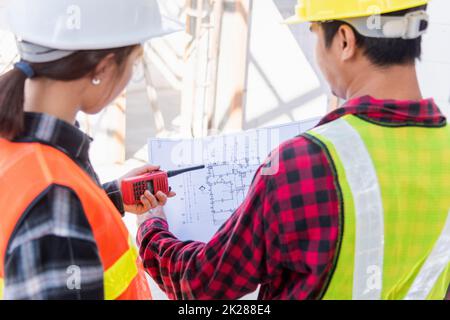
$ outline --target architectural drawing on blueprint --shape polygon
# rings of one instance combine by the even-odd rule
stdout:
[[[207,188],[210,198],[210,209],[214,225],[219,226],[223,224],[243,201],[244,200],[255,173],[259,166],[245,163],[236,163],[230,164],[225,163],[221,164],[210,164],[207,168]]]
[[[170,184],[173,190],[177,193],[177,197],[170,200],[165,209],[171,231],[182,240],[193,240],[208,241],[220,227],[234,212],[244,200],[257,170],[267,157],[269,153],[282,143],[312,128],[318,123],[319,119],[307,120],[274,127],[253,130],[241,133],[200,139],[179,140],[159,139],[150,139],[149,144],[149,162],[161,165],[164,170],[168,170],[202,164],[206,165],[205,169],[192,172],[170,179]]]

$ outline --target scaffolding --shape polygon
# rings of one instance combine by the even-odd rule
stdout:
[[[182,95],[182,117],[185,121],[182,130],[183,134],[195,137],[203,137],[222,130],[226,126],[236,129],[242,129],[243,121],[243,111],[245,104],[245,97],[250,27],[251,7],[252,0],[187,0],[186,6],[187,24],[187,32],[192,38],[187,45],[184,58],[186,69]],[[217,109],[224,106],[227,110],[224,123],[217,118]],[[226,53],[222,54],[226,48],[233,48]]]

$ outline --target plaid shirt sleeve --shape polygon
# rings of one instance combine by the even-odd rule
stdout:
[[[319,146],[304,137],[299,137],[284,144],[270,156],[265,166],[274,163],[279,158],[279,171],[274,175],[263,175],[263,166],[258,170],[244,202],[208,243],[179,241],[168,229],[168,223],[160,219],[151,219],[142,224],[138,232],[138,242],[140,246],[140,254],[146,270],[171,299],[236,299],[254,291],[261,285],[260,299],[304,299],[317,297],[329,271],[335,254],[338,235],[339,210],[337,193],[331,168],[324,152]]]
[[[87,299],[103,299],[103,269],[94,237],[78,197],[68,188],[53,185],[46,193],[42,195],[39,201],[30,208],[12,236],[5,259],[5,299],[17,300],[34,299],[42,300],[53,299],[72,299],[76,300]]]
[[[123,199],[120,189],[118,181],[114,181],[103,184],[102,188],[107,194],[109,198],[122,216],[124,216],[125,212],[124,208]]]

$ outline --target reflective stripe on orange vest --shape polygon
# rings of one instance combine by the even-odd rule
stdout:
[[[151,298],[150,292],[141,263],[138,259],[135,247],[132,243],[128,232],[119,213],[106,194],[75,162],[62,152],[54,148],[36,143],[13,143],[0,138],[0,176],[2,180],[9,182],[0,184],[0,205],[2,209],[2,222],[0,226],[0,299],[3,295],[1,289],[4,284],[4,260],[9,240],[17,223],[30,205],[51,185],[59,185],[69,188],[78,196],[92,230],[97,245],[104,270],[104,279],[105,299],[121,299],[130,300]]]
[[[0,300],[4,299],[3,298],[4,282],[4,281],[1,277],[0,280]]]
[[[136,263],[138,256],[134,244],[130,242],[130,248],[122,257],[118,259],[116,263],[104,272],[104,282],[105,300],[114,300],[121,296],[121,295],[132,281],[138,274],[138,269]]]

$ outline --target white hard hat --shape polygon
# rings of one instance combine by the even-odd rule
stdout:
[[[48,48],[69,51],[110,49],[143,43],[147,40],[182,30],[182,24],[162,15],[157,0],[13,0],[8,7],[8,23],[11,30],[20,41]]]

